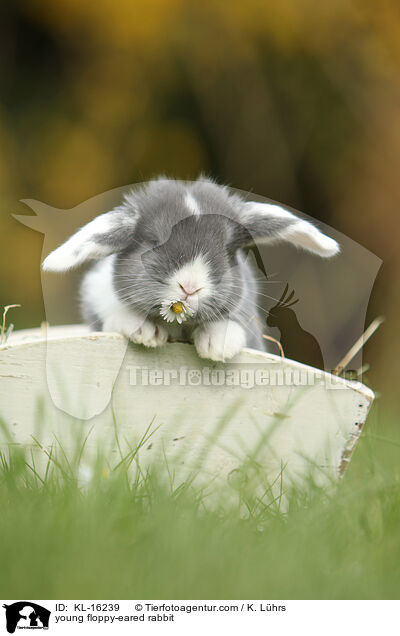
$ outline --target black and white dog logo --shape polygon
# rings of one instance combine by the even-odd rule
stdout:
[[[11,634],[15,632],[16,628],[21,629],[48,629],[50,616],[51,612],[45,608],[35,603],[28,601],[20,601],[9,605],[5,604],[3,606],[6,611],[6,625],[7,631]]]

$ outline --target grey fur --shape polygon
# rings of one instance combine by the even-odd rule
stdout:
[[[186,332],[201,323],[227,318],[237,321],[246,331],[248,347],[264,350],[264,343],[256,320],[258,316],[256,279],[250,266],[246,261],[240,247],[253,241],[252,235],[273,235],[288,224],[288,220],[276,219],[267,225],[249,215],[249,228],[241,224],[243,200],[210,180],[202,179],[192,183],[163,179],[159,179],[127,194],[123,204],[114,211],[116,223],[115,228],[105,236],[94,236],[93,240],[111,247],[117,254],[114,267],[114,287],[119,298],[131,308],[145,313],[153,322],[162,323],[159,308],[165,282],[177,267],[202,254],[209,264],[216,293],[212,299],[203,302],[193,321],[189,320],[185,327]],[[185,199],[188,189],[198,203],[201,213],[200,217],[192,215],[185,204]],[[92,310],[84,306],[85,319],[98,326],[99,322]],[[134,290],[130,295],[126,290],[130,281],[134,281]],[[126,219],[120,218],[123,211]]]
[[[214,292],[213,297],[202,301],[195,316],[184,324],[185,330],[191,332],[196,326],[227,318],[240,324],[245,329],[247,346],[263,350],[265,342],[258,327],[257,286],[256,278],[241,249],[258,238],[269,239],[280,238],[278,234],[299,220],[294,216],[263,217],[244,207],[245,201],[237,195],[207,179],[201,178],[194,182],[185,182],[161,178],[127,193],[122,204],[108,215],[112,221],[107,233],[93,235],[90,240],[106,248],[108,254],[115,254],[113,265],[113,284],[116,294],[126,307],[145,315],[156,324],[165,324],[160,314],[160,305],[165,296],[166,282],[176,269],[200,255],[208,264],[211,274]],[[84,318],[98,326],[102,321],[86,299],[82,298]],[[195,200],[199,210],[198,214],[191,213],[185,200],[189,192]]]

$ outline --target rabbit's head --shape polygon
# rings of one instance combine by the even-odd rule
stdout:
[[[61,246],[47,256],[42,265],[45,271],[64,271],[78,266],[87,261],[112,258],[114,287],[119,299],[155,318],[160,318],[160,311],[166,303],[184,301],[196,322],[220,319],[236,306],[243,284],[238,265],[238,250],[253,243],[285,241],[325,257],[331,256],[340,251],[337,242],[326,236],[311,224],[277,205],[249,202],[208,180],[203,178],[193,182],[158,179],[126,194],[121,205],[108,213],[101,215],[82,228]]]

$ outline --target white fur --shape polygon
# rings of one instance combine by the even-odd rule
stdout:
[[[126,222],[126,217],[113,211],[112,213],[106,213],[97,217],[79,230],[64,243],[48,255],[42,264],[42,270],[47,271],[60,272],[69,270],[78,266],[88,260],[102,258],[112,253],[115,249],[110,245],[102,245],[95,241],[94,237],[101,235],[106,235],[114,228],[116,224]],[[134,222],[134,216],[129,219],[130,228]]]
[[[103,330],[120,333],[136,343],[151,347],[160,346],[166,342],[168,333],[165,327],[156,325],[149,321],[145,317],[133,311],[124,305],[117,296],[113,286],[112,275],[115,256],[111,255],[88,272],[83,281],[81,292],[83,302],[93,310],[99,317],[103,324]]]
[[[101,215],[82,228],[62,245],[46,257],[42,268],[47,271],[64,271],[77,266],[89,259],[102,259],[85,277],[82,286],[82,300],[90,315],[97,316],[104,331],[115,331],[124,335],[133,341],[151,347],[160,346],[167,341],[170,326],[155,324],[148,320],[146,315],[133,311],[118,298],[113,285],[113,270],[115,258],[112,252],[124,248],[124,237],[128,245],[138,214],[134,193],[130,192],[124,198],[124,204],[109,213]],[[254,216],[265,219],[265,242],[286,241],[322,256],[332,256],[340,250],[337,242],[326,236],[310,223],[300,219],[279,205],[254,202],[243,203],[244,211],[244,224]],[[167,304],[180,299],[193,311],[194,320],[200,303],[207,298],[212,298],[214,293],[210,265],[203,256],[199,255],[190,262],[176,269],[166,284],[165,297],[161,300]],[[195,329],[193,335],[196,348],[200,356],[214,360],[232,359],[246,344],[246,331],[238,322],[226,319],[204,324]],[[195,216],[202,215],[199,202],[189,189],[184,188],[184,203],[189,213]],[[104,245],[98,239],[117,229],[121,245],[112,244]],[[272,237],[268,236],[268,219],[288,220],[274,226],[287,225],[285,229],[272,231]]]
[[[115,256],[111,255],[99,263],[86,274],[82,286],[81,293],[83,302],[94,312],[98,315],[103,324],[103,330],[120,333],[134,342],[150,347],[160,346],[166,342],[168,337],[168,331],[174,331],[168,324],[168,329],[161,325],[155,325],[144,316],[134,312],[123,304],[116,295],[113,285],[112,275]],[[200,357],[216,360],[224,360],[232,358],[246,345],[246,335],[244,330],[237,322],[230,320],[222,320],[197,327],[194,332],[194,342],[198,353]],[[202,282],[205,286],[209,286],[208,271],[207,265],[200,258],[178,270],[179,278],[185,281],[195,281],[196,285]],[[209,293],[205,289],[186,301],[197,302],[196,296],[202,293]]]
[[[301,220],[282,231],[280,235],[281,239],[289,242],[297,246],[314,253],[322,257],[331,257],[338,253],[340,250],[338,243],[333,239],[325,235],[307,221]]]
[[[256,215],[266,218],[293,219],[294,223],[291,224],[272,239],[267,236],[265,238],[259,237],[256,242],[260,243],[265,242],[286,241],[291,243],[297,247],[299,247],[323,257],[330,257],[340,252],[340,248],[337,242],[333,239],[320,232],[317,228],[307,221],[299,219],[292,213],[278,205],[253,202],[247,202],[244,207],[247,214]]]
[[[210,274],[208,265],[202,257],[199,256],[191,262],[186,264],[174,272],[168,282],[168,297],[164,300],[184,300],[193,311],[197,311],[199,302],[212,294],[212,287]],[[187,296],[180,286],[180,285],[188,292],[194,294]]]
[[[137,214],[138,212],[136,194],[134,189],[132,189],[124,194],[123,197],[123,204],[117,208],[114,209],[119,209],[123,212],[127,210],[131,211],[134,210]]]
[[[187,192],[185,196],[185,204],[188,209],[191,213],[192,214],[196,216],[200,216],[201,212],[197,201],[193,195],[189,192]]]
[[[214,322],[196,328],[193,335],[197,352],[201,358],[206,358],[217,361],[224,361],[233,357],[246,345],[246,334],[243,328],[236,322],[232,320],[223,320]]]
[[[98,244],[92,240],[93,235],[100,234],[104,234],[111,229],[112,225],[108,212],[98,217],[83,227],[62,245],[48,255],[41,266],[44,271],[66,271],[79,265],[89,258],[100,258],[109,254],[109,248]]]
[[[86,306],[90,307],[100,318],[103,322],[109,318],[121,312],[125,309],[115,292],[113,285],[112,277],[115,255],[111,255],[100,262],[85,275],[82,283],[81,292],[82,303]]]
[[[292,213],[278,205],[274,204],[270,204],[250,201],[245,203],[244,206],[245,213],[253,215],[255,214],[266,217],[285,218],[297,218]]]

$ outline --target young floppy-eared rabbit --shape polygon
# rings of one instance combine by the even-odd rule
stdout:
[[[323,257],[334,256],[339,250],[338,244],[311,224],[277,205],[248,201],[203,177],[192,183],[161,178],[129,191],[119,207],[99,216],[83,227],[44,260],[42,269],[61,273],[91,260],[97,263],[85,275],[81,289],[82,309],[85,320],[96,330],[119,332],[134,342],[150,347],[162,346],[169,336],[192,338],[199,356],[215,360],[228,360],[246,346],[264,350],[264,343],[258,325],[257,285],[255,277],[241,249],[252,244],[285,241]]]

